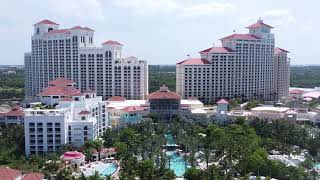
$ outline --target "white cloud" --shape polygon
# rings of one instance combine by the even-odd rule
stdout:
[[[102,5],[99,0],[48,0],[47,7],[48,11],[52,14],[61,18],[66,18],[75,19],[80,20],[78,19],[95,20],[103,20],[104,18]]]
[[[192,17],[203,16],[208,16],[216,14],[220,14],[234,9],[235,7],[233,4],[229,3],[207,2],[209,3],[195,4],[184,7],[182,7],[181,12],[182,16]]]
[[[149,16],[157,14],[173,14],[182,17],[190,17],[209,16],[223,13],[232,10],[236,7],[232,4],[227,2],[219,2],[210,0],[205,2],[181,0],[112,0],[113,4],[116,6],[126,8],[136,13],[141,15],[145,15]]]
[[[283,25],[294,24],[297,22],[295,17],[293,16],[289,10],[285,9],[274,9],[263,12],[262,14],[261,14],[254,17],[245,18],[243,21],[244,22],[248,24],[249,24],[255,21],[259,18],[263,19],[266,23],[271,25],[275,27],[278,27]]]
[[[296,19],[295,18],[289,11],[290,10],[282,9],[273,9],[275,10],[270,10],[265,12],[263,16],[263,18],[264,18],[269,21],[275,26],[280,26],[286,24],[292,24],[296,23]]]

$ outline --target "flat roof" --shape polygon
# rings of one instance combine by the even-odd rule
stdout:
[[[261,107],[257,107],[250,109],[253,111],[268,111],[273,112],[271,111],[276,112],[285,112],[291,109],[287,107],[280,107],[264,106],[259,106]]]

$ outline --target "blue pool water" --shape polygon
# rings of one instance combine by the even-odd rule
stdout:
[[[109,163],[107,164],[106,164],[104,168],[99,171],[100,174],[104,176],[109,176],[116,172],[116,171],[118,167],[116,163]]]
[[[166,153],[170,158],[170,169],[174,171],[175,175],[179,177],[182,177],[186,170],[186,169],[190,167],[186,162],[184,158],[176,153],[175,151],[167,151]],[[169,168],[169,164],[167,165]],[[168,162],[169,163],[169,159]]]
[[[169,133],[165,135],[166,141],[166,146],[175,146],[175,141],[173,135],[170,133]]]
[[[320,163],[316,163],[314,166],[315,169],[320,169]]]

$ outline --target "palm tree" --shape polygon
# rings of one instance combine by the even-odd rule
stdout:
[[[98,159],[100,162],[101,156],[101,149],[103,146],[103,141],[101,139],[97,139],[93,141],[93,147],[98,153]]]
[[[90,176],[86,179],[91,180],[103,180],[105,179],[101,176],[100,175],[98,171],[95,171],[93,175]]]

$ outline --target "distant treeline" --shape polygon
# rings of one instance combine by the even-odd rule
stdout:
[[[175,73],[176,69],[175,65],[149,65],[149,93],[159,90],[159,86],[166,85],[171,91],[175,91],[176,87],[176,77]],[[320,87],[320,66],[292,66],[291,69],[291,74],[290,87],[300,87],[307,88]],[[16,97],[19,98],[24,98],[24,93],[23,89],[24,87],[24,70],[17,70],[15,74],[0,74],[0,99]]]
[[[311,88],[316,87],[320,87],[320,66],[293,66],[290,71],[291,73],[290,86],[293,87]]]
[[[175,73],[176,69],[175,65],[149,65],[149,93],[154,92],[158,90],[160,86],[165,85],[172,91],[175,91],[176,87],[176,77]]]
[[[9,99],[14,97],[17,98],[24,98],[24,71],[22,70],[16,70],[16,74],[5,74],[1,72],[0,73],[0,100],[3,99]]]

